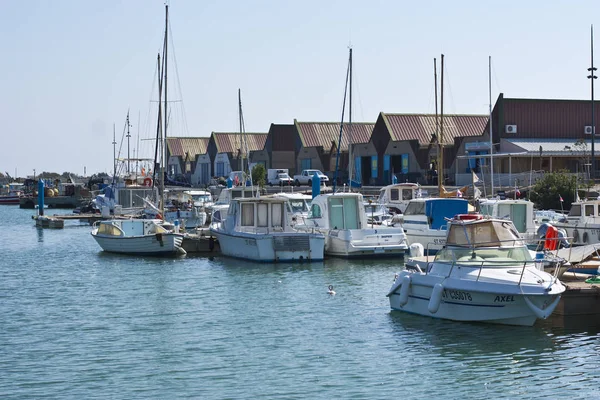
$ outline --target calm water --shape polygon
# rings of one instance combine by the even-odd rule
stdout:
[[[584,322],[574,329],[554,328],[547,324],[530,328],[494,326],[449,322],[391,312],[386,296],[399,262],[386,262],[330,260],[314,264],[261,265],[222,258],[189,257],[180,259],[160,259],[114,256],[102,253],[90,235],[90,227],[69,221],[64,230],[36,230],[30,217],[35,212],[2,205],[0,219],[0,399],[33,398],[100,398],[123,399],[141,398],[264,399],[367,399],[562,398],[600,398],[600,334]],[[335,286],[336,296],[326,294],[329,283]]]

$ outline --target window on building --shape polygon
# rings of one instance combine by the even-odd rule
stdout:
[[[391,182],[391,176],[390,178],[391,172],[391,156],[386,154],[385,156],[384,154],[383,167],[383,176],[384,182]]]
[[[409,155],[407,154],[402,154],[401,157],[401,170],[402,174],[408,174],[409,172]]]
[[[217,162],[216,165],[216,176],[220,177],[225,176],[225,167],[223,162]]]
[[[378,158],[375,154],[374,156],[371,156],[371,177],[373,178],[377,178],[378,174],[377,168]]]
[[[312,159],[310,158],[304,158],[306,159],[301,159],[301,170],[311,169],[312,167]]]

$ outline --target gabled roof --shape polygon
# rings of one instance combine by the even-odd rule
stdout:
[[[340,122],[299,122],[294,120],[303,147],[322,147],[325,149],[330,149],[333,143],[337,143],[340,132]],[[353,122],[351,130],[352,140],[352,144],[361,143],[369,143],[375,124],[373,123],[363,123]],[[350,132],[350,124],[344,122],[341,145],[341,149],[344,150],[348,148],[348,136]]]
[[[206,154],[209,140],[209,137],[167,137],[167,145],[170,156],[176,156],[185,157],[187,153],[191,159],[194,159],[197,155]]]
[[[242,135],[238,132],[212,132],[217,150],[217,153],[237,153],[241,146],[241,141]],[[248,151],[252,151],[263,150],[266,142],[268,133],[251,133],[248,132],[244,133],[248,148]]]
[[[420,146],[425,146],[429,145],[432,139],[432,135],[436,133],[436,116],[433,114],[389,114],[381,112],[381,115],[389,131],[392,141],[399,141],[418,140]],[[444,123],[443,144],[453,144],[455,138],[461,137],[480,136],[484,133],[489,119],[488,115],[444,115],[443,123]],[[441,119],[438,114],[438,126]]]

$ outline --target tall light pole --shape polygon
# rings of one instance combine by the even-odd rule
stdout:
[[[591,73],[586,77],[591,80],[591,103],[592,107],[591,122],[592,127],[591,154],[591,170],[592,168],[591,177],[592,181],[595,185],[596,172],[595,157],[595,137],[594,104],[594,80],[598,78],[595,75],[595,71],[598,69],[594,67],[593,49],[593,24],[591,27],[591,67],[587,70]]]

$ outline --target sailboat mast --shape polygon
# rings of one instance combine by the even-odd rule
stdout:
[[[349,190],[353,189],[352,188],[353,166],[352,145],[352,48],[349,49],[349,115],[348,138],[348,145],[349,167]]]
[[[160,179],[160,175],[159,175],[161,171],[159,154],[158,154],[160,143],[160,139],[162,136],[162,73],[160,53],[159,53],[157,58],[158,72],[157,74],[158,78],[158,88],[159,92],[158,103],[158,108],[157,131],[155,145],[154,164],[152,168],[153,174],[153,180],[152,187],[154,188],[156,184],[156,179]]]
[[[493,137],[492,133],[493,133],[492,109],[491,88],[491,56],[489,56],[489,74],[488,78],[489,84],[489,122],[490,144],[490,171],[491,191],[491,195],[494,199],[494,180],[493,173],[494,175],[493,166]]]
[[[164,209],[165,195],[164,197],[166,168],[168,162],[167,155],[167,137],[168,115],[167,88],[168,45],[168,5],[165,5],[165,32],[163,56],[163,61],[164,65],[163,69],[164,97],[164,116],[163,121],[164,129],[163,127],[162,156],[163,161],[161,164],[161,186],[162,190],[161,205],[161,215],[164,215]]]
[[[240,144],[239,151],[239,155],[238,159],[239,163],[238,168],[242,171],[244,170],[243,163],[244,158],[243,149],[243,135],[242,114],[241,91],[240,87],[239,89],[238,87],[238,107],[239,129],[239,133],[240,131],[239,139],[240,137],[239,146]]]
[[[130,129],[129,110],[128,111],[126,120],[127,128],[127,136],[126,134],[127,140],[127,174],[129,175],[131,171],[130,170],[130,137],[131,137],[130,133]]]
[[[438,144],[439,144],[438,155],[439,162],[438,163],[438,189],[440,194],[442,193],[442,189],[444,178],[444,171],[443,148],[443,144],[444,122],[443,124],[444,112],[443,92],[444,86],[444,54],[441,54],[441,63],[440,104],[440,132]]]
[[[438,108],[438,96],[437,75],[437,60],[438,59],[434,58],[434,89],[435,95],[434,93],[435,103],[435,136],[438,141],[439,141],[439,129]]]

